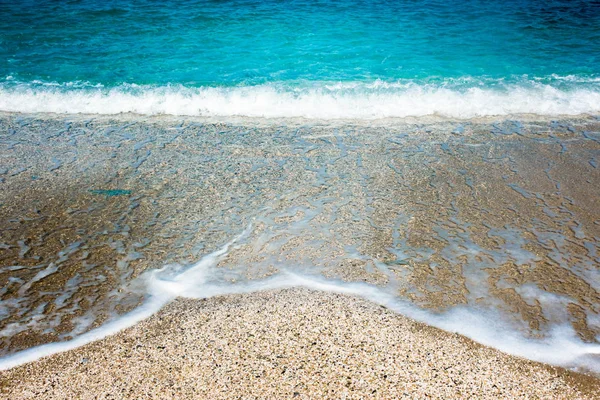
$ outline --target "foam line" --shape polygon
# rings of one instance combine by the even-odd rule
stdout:
[[[303,287],[315,290],[358,296],[387,307],[395,312],[450,332],[457,332],[487,346],[493,347],[510,354],[538,361],[571,368],[584,368],[600,374],[600,345],[581,342],[570,326],[555,326],[544,341],[524,338],[503,321],[501,316],[490,310],[476,310],[464,307],[458,307],[442,314],[433,313],[419,308],[378,287],[363,283],[349,283],[286,272],[264,280],[232,284],[211,281],[219,273],[214,267],[227,253],[228,249],[239,237],[219,250],[204,257],[191,267],[174,275],[168,267],[149,273],[146,278],[150,297],[142,306],[112,322],[69,341],[38,346],[0,359],[0,370],[4,370],[54,354],[70,350],[114,334],[135,324],[159,311],[163,306],[178,296],[192,298],[207,298],[218,296],[297,287]]]
[[[321,119],[369,119],[434,115],[456,118],[516,114],[561,115],[574,115],[600,112],[600,84],[596,82],[566,84],[562,82],[551,84],[527,80],[522,82],[488,85],[484,82],[472,82],[466,86],[451,85],[446,82],[431,84],[410,82],[386,83],[377,81],[369,83],[355,82],[334,85],[323,82],[296,85],[276,83],[253,86],[219,87],[188,87],[180,85],[158,86],[123,85],[111,88],[95,86],[59,85],[6,82],[0,85],[0,111],[33,113],[42,112],[60,113],[115,114],[128,112],[147,115],[162,114],[217,117],[238,116],[275,118],[298,117]]]
[[[161,309],[169,300],[165,298],[153,297],[130,313],[124,315],[117,319],[98,328],[81,335],[69,341],[45,344],[21,351],[0,359],[0,370],[6,370],[24,364],[38,360],[44,357],[74,349],[115,334],[138,323],[139,322],[151,316]]]
[[[397,313],[446,331],[459,333],[489,347],[493,347],[506,353],[541,362],[572,368],[582,367],[595,372],[600,372],[600,345],[581,342],[572,328],[567,325],[555,326],[544,340],[528,339],[522,336],[507,323],[503,322],[503,317],[491,310],[477,310],[465,307],[457,307],[447,312],[440,314],[421,309],[410,303],[399,299],[392,294],[378,287],[363,283],[350,283],[325,279],[318,277],[285,272],[272,278],[260,281],[233,285],[211,284],[196,286],[190,283],[194,277],[189,275],[184,278],[185,284],[181,291],[181,296],[191,298],[207,298],[217,296],[298,287],[361,297],[377,304],[383,305]],[[158,280],[151,283],[157,287],[162,283]]]
[[[115,334],[134,325],[158,312],[162,307],[174,299],[178,294],[174,291],[168,291],[160,292],[154,291],[143,304],[132,311],[110,322],[68,341],[41,345],[0,358],[0,370],[6,370],[27,363],[38,360],[44,357],[74,349]],[[214,252],[203,257],[200,261],[190,268],[187,272],[199,272],[193,275],[200,278],[205,271],[214,266],[222,259],[233,244],[249,233],[250,226],[243,233]],[[164,269],[153,271],[147,275],[151,283],[153,275],[163,272]],[[173,281],[185,285],[185,281],[177,280]]]

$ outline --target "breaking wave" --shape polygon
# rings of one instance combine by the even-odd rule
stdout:
[[[172,115],[224,117],[231,116],[274,118],[298,117],[320,119],[371,119],[435,115],[457,118],[518,114],[561,115],[574,115],[600,112],[600,79],[577,79],[573,77],[558,77],[546,79],[524,79],[508,82],[502,80],[486,81],[466,78],[459,80],[382,82],[346,82],[342,83],[318,82],[274,83],[252,86],[193,87],[181,85],[162,86],[127,84],[111,87],[77,82],[64,84],[39,82],[17,82],[9,77],[0,86],[0,110],[12,112],[34,112],[102,114],[134,113],[147,115],[166,114]]]

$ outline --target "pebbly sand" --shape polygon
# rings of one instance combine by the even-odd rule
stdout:
[[[480,345],[466,338],[413,321],[370,302],[358,298],[301,289],[287,289],[213,298],[206,300],[177,300],[149,319],[116,335],[68,352],[52,356],[0,373],[2,397],[11,399],[82,398],[401,398],[600,398],[600,379],[514,357]]]

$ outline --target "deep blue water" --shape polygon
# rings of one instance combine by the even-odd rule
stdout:
[[[101,112],[135,111],[145,113],[343,117],[405,116],[436,113],[463,116],[532,112],[544,114],[595,112],[600,110],[600,2],[594,1],[349,1],[82,1],[0,1],[0,109],[16,111]]]

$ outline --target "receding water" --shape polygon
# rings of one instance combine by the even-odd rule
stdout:
[[[221,1],[102,1],[0,1],[0,357],[1,369],[94,340],[146,318],[176,296],[201,297],[299,285],[363,296],[409,316],[515,354],[550,363],[600,372],[600,192],[600,3],[593,1]]]
[[[49,342],[62,342],[102,325],[100,329],[71,342],[5,359],[4,367],[95,339],[150,315],[175,296],[196,297],[299,285],[360,295],[431,324],[467,335],[483,343],[537,360],[599,371],[600,297],[600,232],[599,197],[600,122],[596,118],[457,121],[426,119],[367,122],[351,122],[241,120],[225,122],[193,119],[81,116],[67,119],[6,114],[0,120],[0,143],[3,156],[0,246],[0,337],[4,354]]]

